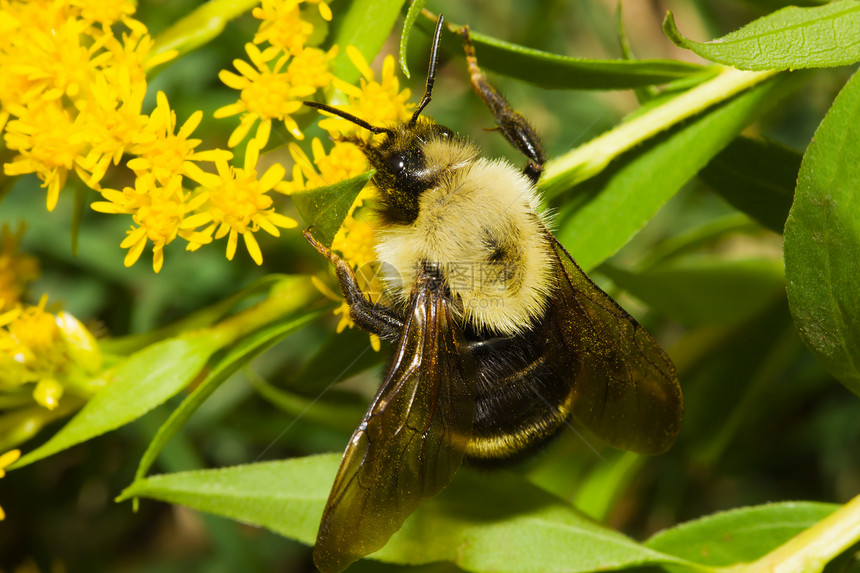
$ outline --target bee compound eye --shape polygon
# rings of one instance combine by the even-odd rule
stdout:
[[[405,169],[407,161],[405,155],[401,154],[395,154],[387,159],[387,163],[390,170],[396,175],[401,173]]]

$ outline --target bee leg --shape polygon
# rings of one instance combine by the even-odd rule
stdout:
[[[474,48],[471,40],[468,26],[463,26],[459,30],[464,39],[464,45],[472,86],[475,91],[485,102],[494,116],[501,132],[510,143],[529,159],[523,173],[536,184],[546,161],[546,155],[541,142],[533,128],[519,113],[512,109],[510,105],[497,89],[490,84],[482,70],[478,66]]]
[[[386,340],[395,340],[399,338],[404,325],[404,320],[391,309],[383,305],[373,303],[367,299],[358,284],[353,270],[350,265],[313,237],[309,228],[302,232],[307,241],[319,252],[331,261],[335,268],[335,272],[343,294],[350,308],[350,317],[359,327]]]

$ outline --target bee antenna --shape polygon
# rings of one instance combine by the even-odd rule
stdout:
[[[444,19],[444,17],[441,13],[438,18],[437,25],[435,30],[431,48],[430,61],[424,96],[413,114],[409,123],[414,124],[425,107],[430,103],[432,91],[435,79],[438,56],[438,51]]]
[[[363,120],[349,113],[329,105],[312,101],[304,101],[303,104],[310,107],[338,116],[351,122],[376,134],[384,133],[387,134],[391,134],[392,130],[385,128],[374,126]]]

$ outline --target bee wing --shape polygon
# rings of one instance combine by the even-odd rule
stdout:
[[[347,446],[324,511],[314,551],[314,561],[322,573],[340,571],[356,560],[381,548],[416,508],[421,499],[439,493],[450,481],[461,462],[471,434],[475,405],[474,388],[477,370],[472,356],[468,353],[459,327],[452,322],[448,302],[439,288],[433,288],[431,281],[419,279],[412,291],[411,307],[389,371],[380,389]]]
[[[560,297],[555,303],[559,307],[551,312],[568,352],[576,358],[577,370],[573,378],[572,416],[610,446],[647,454],[660,454],[670,447],[679,432],[683,411],[683,398],[675,369],[669,357],[644,328],[586,276],[560,243],[551,236],[554,256],[563,272],[559,274]]]

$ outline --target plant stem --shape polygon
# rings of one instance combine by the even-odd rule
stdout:
[[[582,181],[598,174],[616,157],[674,125],[759,83],[779,73],[775,71],[753,72],[737,70],[733,68],[724,68],[715,77],[623,123],[583,145],[549,162],[541,184],[544,196],[551,197]]]
[[[731,568],[734,573],[808,573],[821,571],[828,562],[860,540],[860,496],[857,496],[834,513],[798,535],[752,564],[742,567]]]

